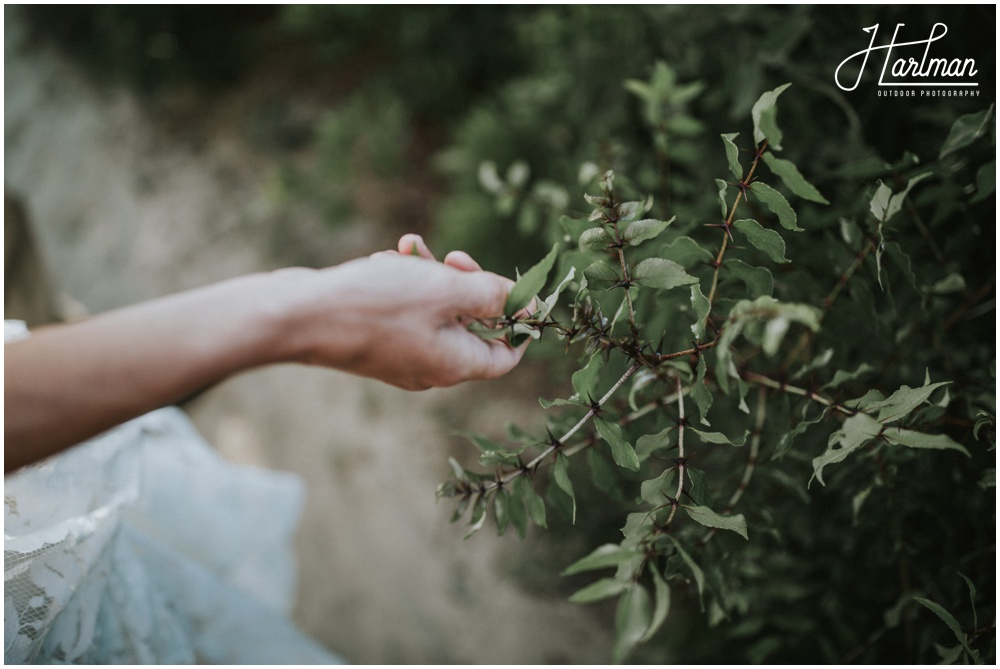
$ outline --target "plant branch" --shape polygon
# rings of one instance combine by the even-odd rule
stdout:
[[[738,205],[744,196],[745,189],[751,181],[757,166],[767,148],[766,139],[759,149],[755,153],[755,157],[746,176],[740,183],[741,187],[738,191],[737,195],[726,219],[722,225],[724,234],[722,245],[713,262],[714,269],[711,288],[707,298],[710,305],[714,305],[714,300],[717,288],[719,274],[731,234],[731,229]]]
[[[765,386],[761,385],[759,389],[759,395],[754,427],[746,463],[740,483],[734,491],[721,514],[728,515],[733,511],[745,492],[755,471],[759,455],[762,434],[766,416],[766,398],[767,392]],[[712,528],[698,543],[699,548],[709,542],[718,532],[718,528]]]
[[[685,465],[684,452],[685,414],[682,388],[679,376],[676,381],[677,387],[679,419],[678,428],[678,456],[677,460],[678,476],[678,485],[674,500],[672,504],[670,513],[665,523],[665,527],[669,527],[673,521],[682,496],[684,492]]]
[[[592,408],[571,428],[552,444],[548,445],[546,449],[525,466],[511,472],[506,476],[501,478],[487,490],[509,483],[528,471],[533,470],[540,465],[542,461],[554,452],[588,422],[625,382],[629,378],[640,368],[639,363],[633,363],[618,380]]]

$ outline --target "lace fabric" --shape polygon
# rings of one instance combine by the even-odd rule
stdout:
[[[5,663],[332,663],[340,660],[297,630],[289,616],[295,589],[295,568],[292,540],[304,497],[303,483],[296,475],[231,464],[210,449],[180,409],[168,408],[149,413],[50,459],[5,477],[4,576]]]

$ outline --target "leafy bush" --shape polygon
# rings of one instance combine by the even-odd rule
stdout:
[[[816,662],[989,661],[995,657],[995,504],[995,361],[991,266],[969,265],[995,198],[993,108],[960,117],[931,161],[907,155],[896,164],[848,163],[838,173],[881,177],[867,186],[840,187],[832,205],[787,157],[798,138],[778,125],[778,103],[793,95],[784,85],[762,95],[751,107],[752,132],[722,134],[718,154],[724,157],[725,177],[706,184],[716,202],[699,214],[672,215],[611,170],[600,176],[588,217],[561,217],[553,249],[518,280],[503,320],[480,324],[483,336],[554,337],[581,357],[565,397],[540,402],[550,413],[544,435],[532,435],[510,425],[511,445],[474,437],[485,473],[452,461],[453,477],[437,491],[458,500],[454,520],[468,517],[470,535],[484,526],[491,510],[499,533],[551,524],[554,511],[571,523],[593,515],[622,529],[613,541],[597,527],[591,550],[565,566],[564,575],[604,572],[570,598],[583,604],[616,597],[614,660],[722,661]],[[649,82],[629,82],[628,88],[643,98],[656,153],[672,118],[692,133],[702,129],[692,117],[660,114],[661,102],[689,101],[701,90],[697,85],[679,86],[670,69],[660,64]],[[514,167],[505,180],[488,164],[479,177],[501,203],[525,181]],[[545,297],[527,317],[523,310],[539,291]],[[703,626],[693,626],[689,609],[703,610]],[[551,294],[542,290],[555,269]]]

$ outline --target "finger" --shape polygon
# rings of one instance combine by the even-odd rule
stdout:
[[[491,272],[477,271],[466,272],[456,275],[450,305],[456,310],[458,314],[475,318],[491,318],[503,316],[507,297],[514,282]]]
[[[526,344],[514,349],[503,340],[485,340],[461,328],[447,331],[451,343],[447,346],[453,353],[451,357],[451,368],[440,381],[444,385],[452,385],[464,381],[493,379],[505,374],[515,367],[524,355]]]
[[[430,260],[435,260],[434,256],[429,249],[421,236],[413,233],[407,233],[401,237],[398,243],[398,250],[401,255],[415,255]]]
[[[376,258],[394,256],[398,256],[400,255],[398,251],[390,250],[383,250],[370,254],[369,258]]]
[[[481,271],[482,269],[480,265],[464,251],[455,250],[446,255],[443,262],[447,265],[466,272],[475,271]]]

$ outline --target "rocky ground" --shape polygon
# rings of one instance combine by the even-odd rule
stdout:
[[[449,524],[451,504],[435,502],[434,489],[448,474],[447,456],[463,449],[453,432],[464,428],[500,435],[507,419],[540,415],[533,388],[544,381],[540,368],[526,363],[506,380],[415,394],[333,372],[289,366],[264,369],[232,379],[191,402],[187,409],[208,440],[233,461],[298,472],[308,484],[308,499],[296,544],[301,568],[296,620],[311,634],[352,661],[364,663],[603,663],[610,657],[608,625],[586,608],[565,603],[565,592],[547,585],[577,555],[555,556],[544,541],[495,536],[489,529],[463,542],[463,527]],[[277,79],[267,73],[210,101],[177,93],[172,100],[139,101],[124,90],[92,80],[50,48],[27,48],[17,25],[8,15],[5,25],[5,186],[27,209],[54,285],[70,298],[70,311],[96,312],[287,262],[329,264],[391,246],[400,231],[362,218],[333,230],[314,208],[274,197],[274,155],[259,149],[252,120]],[[306,119],[318,102],[302,98]]]

